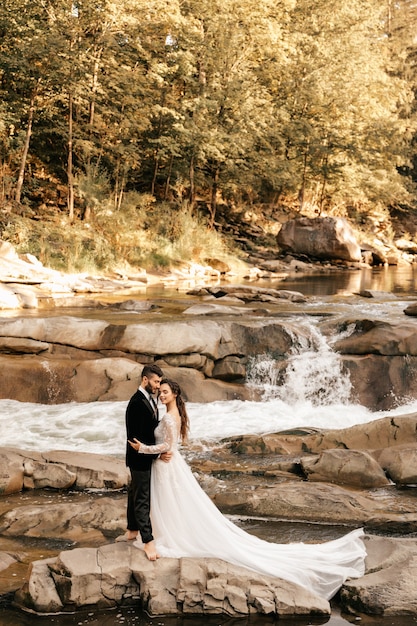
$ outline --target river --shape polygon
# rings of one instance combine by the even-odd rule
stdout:
[[[188,404],[191,426],[191,439],[208,446],[222,437],[247,433],[267,433],[295,427],[342,428],[387,416],[417,412],[417,400],[399,399],[398,407],[390,411],[374,412],[350,401],[350,380],[342,373],[329,340],[320,333],[320,316],[314,313],[325,308],[338,316],[347,306],[397,317],[403,315],[403,308],[417,295],[417,273],[413,268],[332,273],[325,276],[295,276],[278,287],[295,290],[310,296],[306,307],[310,316],[292,314],[291,323],[306,325],[316,340],[294,354],[284,385],[276,386],[273,364],[268,356],[262,355],[253,360],[248,384],[261,393],[262,401],[235,401]],[[61,405],[43,405],[23,403],[11,400],[0,400],[1,445],[35,450],[67,449],[123,457],[125,444],[124,417],[126,402],[76,403]],[[59,626],[87,625],[116,626],[124,624],[139,626],[262,626],[275,623],[274,619],[255,617],[237,620],[220,617],[200,617],[182,618],[148,617],[133,607],[99,614],[91,611],[73,616],[49,616],[43,619],[3,608],[0,618],[0,626],[19,626],[55,624]],[[279,626],[318,624],[340,626],[355,623],[383,626],[411,626],[417,624],[417,617],[370,618],[363,616],[341,616],[336,608],[330,619],[278,620]],[[143,298],[169,301],[174,294],[170,287],[152,286],[138,296]],[[365,289],[385,292],[395,299],[381,297],[375,300],[351,295]],[[175,298],[187,297],[185,285],[183,291],[175,289]],[[90,315],[87,311],[78,310],[77,315]],[[23,315],[34,315],[26,311]]]

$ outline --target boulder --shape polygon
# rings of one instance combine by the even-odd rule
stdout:
[[[184,310],[184,315],[231,315],[238,316],[247,315],[251,311],[243,307],[233,306],[228,306],[221,304],[203,303],[205,304],[196,304],[191,306]]]
[[[13,289],[7,285],[4,284],[0,284],[0,310],[5,309],[21,309],[21,302],[19,298],[15,293]]]
[[[377,493],[361,491],[350,488],[318,482],[302,482],[289,480],[264,487],[259,486],[255,489],[241,485],[239,489],[218,492],[213,498],[214,502],[222,511],[232,514],[239,514],[252,516],[324,523],[328,522],[382,529],[387,527],[388,523],[394,528],[406,528],[411,531],[417,529],[417,505],[410,504],[402,509],[394,510],[387,514],[387,502],[381,500]]]
[[[375,354],[391,356],[417,356],[417,326],[411,321],[394,324],[383,321],[367,319],[353,322],[354,330],[349,336],[336,341],[334,345],[334,349],[342,354],[366,355],[371,353]],[[351,324],[346,321],[345,326],[347,327]]]
[[[110,459],[104,455],[88,453],[68,451],[51,451],[42,453],[43,458],[50,464],[58,464],[66,467],[69,472],[74,473],[76,477],[75,486],[78,489],[119,489],[127,486],[130,475],[124,460],[114,458]]]
[[[17,562],[17,558],[6,552],[2,551],[0,551],[0,572],[7,569],[9,567],[13,564]]]
[[[361,249],[348,222],[341,218],[321,217],[313,218],[302,217],[285,222],[277,236],[277,242],[280,249],[284,252],[290,252],[296,254],[300,254],[319,259],[337,259],[356,262],[361,261]]]
[[[28,338],[6,337],[0,337],[0,353],[7,354],[39,354],[48,351],[49,347],[50,347],[48,343],[30,339]]]
[[[26,537],[59,539],[74,542],[91,542],[104,541],[106,533],[113,534],[123,532],[126,524],[126,503],[124,499],[115,499],[106,497],[89,501],[72,502],[70,508],[66,502],[49,503],[45,507],[41,504],[32,504],[20,506],[10,510],[0,516],[0,533],[6,537]]]
[[[5,260],[18,261],[19,257],[19,256],[14,247],[11,243],[6,241],[0,240],[0,259]]]
[[[340,593],[342,609],[348,613],[364,613],[384,616],[417,614],[417,547],[415,539],[380,537],[367,537],[366,541],[367,559],[367,573],[363,578],[347,581]]]
[[[19,451],[9,448],[0,448],[0,469],[1,473],[0,482],[2,489],[1,493],[5,494],[20,492],[23,488],[27,489],[42,488],[65,489],[72,487],[82,490],[87,489],[120,489],[126,487],[130,478],[129,472],[123,460],[98,454],[69,451],[54,451],[39,453],[32,451]]]
[[[244,380],[246,376],[246,364],[247,360],[244,358],[240,358],[236,356],[228,356],[221,360],[217,361],[213,369],[213,378],[219,379],[227,381]]]
[[[18,604],[28,610],[40,613],[57,613],[61,612],[63,605],[56,588],[55,583],[50,568],[55,559],[51,558],[32,562],[29,568],[28,577],[28,581],[21,590],[16,593],[16,599]]]
[[[349,372],[349,376],[352,386],[352,400],[370,409],[382,411],[395,408],[405,397],[410,398],[417,396],[417,378],[414,374],[417,363],[417,357],[408,355],[400,356],[382,356],[378,354],[365,354],[360,356],[352,355],[341,355],[343,369]]]
[[[417,316],[417,303],[413,303],[409,305],[404,309],[404,311],[405,315],[412,316],[412,317]]]
[[[312,458],[305,457],[301,459],[301,466],[306,475],[309,480],[348,485],[359,488],[370,489],[379,487],[390,484],[381,466],[371,455],[364,451],[338,449],[324,450],[318,457]]]
[[[396,247],[397,248],[402,251],[407,252],[411,254],[417,254],[417,243],[414,243],[416,242],[405,239],[398,239],[394,242]]]
[[[25,474],[23,487],[26,489],[41,489],[45,488],[60,489],[68,489],[75,484],[77,477],[76,473],[70,471],[63,465],[52,463],[44,463],[34,462],[25,464]]]
[[[24,466],[22,457],[18,454],[6,449],[2,449],[0,453],[0,495],[5,495],[22,491],[24,478]]]
[[[0,388],[0,397],[18,400],[24,402],[35,402],[45,404],[57,404],[71,402],[114,401],[128,400],[137,389],[143,365],[132,360],[119,357],[79,360],[41,358],[39,361],[31,358],[17,360],[14,356],[0,356],[0,366],[2,370],[2,384]],[[241,384],[226,383],[220,380],[205,377],[204,373],[188,367],[171,367],[161,358],[155,362],[161,366],[165,374],[179,382],[187,399],[192,402],[209,402],[217,400],[246,399],[250,398],[250,390]],[[211,366],[208,361],[205,373],[210,373]]]
[[[225,439],[224,442],[234,454],[287,454],[301,456],[305,454],[317,454],[324,450],[332,449],[373,451],[388,448],[402,444],[409,444],[411,448],[415,444],[417,427],[417,413],[412,413],[407,415],[379,418],[363,424],[359,424],[343,429],[294,428],[287,431],[262,435],[242,435]]]
[[[149,562],[143,551],[124,543],[115,543],[96,548],[78,548],[62,552],[54,559],[36,562],[31,568],[28,582],[15,595],[15,603],[22,608],[28,608],[38,613],[56,613],[63,610],[71,610],[94,606],[100,608],[130,604],[134,601],[151,615],[227,615],[233,617],[248,616],[253,613],[283,616],[293,615],[320,616],[330,615],[330,606],[328,602],[295,584],[268,576],[262,575],[217,559],[160,559],[154,562]]]
[[[253,572],[217,559],[160,559],[154,562],[149,562],[143,552],[126,543],[116,543],[94,548],[78,548],[62,552],[55,558],[34,562],[30,567],[27,583],[15,593],[15,604],[26,610],[52,614],[91,607],[102,608],[121,606],[135,602],[151,615],[226,615],[230,617],[243,617],[255,613],[278,617],[293,616],[324,617],[330,614],[330,604],[295,584]],[[369,535],[364,537],[367,554],[365,574],[360,578],[347,580],[340,590],[341,609],[348,614],[365,614],[373,616],[417,615],[417,543],[415,539],[393,538]]]
[[[386,472],[391,479],[398,485],[417,485],[417,444],[403,444],[405,445],[391,446],[373,454],[380,465]]]
[[[359,291],[358,295],[362,297],[369,298],[376,298],[380,301],[391,300],[395,300],[399,298],[394,294],[389,292],[374,290],[364,289]]]
[[[164,363],[168,366],[180,368],[184,367],[199,370],[207,377],[211,377],[213,372],[214,362],[206,356],[198,353],[192,353],[190,354],[165,355],[163,359]]]

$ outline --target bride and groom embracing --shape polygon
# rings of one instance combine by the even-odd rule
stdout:
[[[159,366],[151,365],[143,368],[140,387],[129,402],[126,412],[127,443],[126,462],[131,472],[127,509],[127,532],[121,539],[133,540],[133,545],[144,550],[149,560],[166,557],[218,558],[243,567],[295,583],[328,600],[332,598],[347,578],[354,578],[364,575],[366,551],[362,540],[363,530],[357,529],[335,540],[317,544],[294,543],[290,544],[277,544],[262,540],[244,531],[224,517],[200,486],[178,449],[179,440],[186,441],[189,423],[187,413],[180,387],[177,382],[164,378]],[[160,402],[166,406],[166,413],[159,422],[153,395],[159,391]]]

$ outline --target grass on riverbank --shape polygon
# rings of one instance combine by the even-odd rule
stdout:
[[[208,226],[204,218],[195,211],[186,203],[174,208],[167,203],[157,204],[150,195],[130,194],[119,211],[106,206],[97,209],[89,222],[77,220],[71,223],[63,213],[40,219],[10,214],[2,221],[0,238],[11,242],[18,252],[33,254],[45,266],[64,272],[94,274],[119,270],[139,269],[152,270],[167,269],[189,263],[206,264],[206,259],[215,258],[234,266],[240,263],[242,255],[230,239]]]
[[[301,215],[317,217],[314,207],[306,207],[301,214],[298,207],[289,205],[253,207],[249,206],[231,208],[223,206],[216,229],[209,227],[205,214],[187,203],[157,202],[151,194],[126,193],[119,209],[108,197],[96,201],[89,220],[82,220],[78,215],[72,223],[65,213],[55,206],[33,209],[27,207],[20,213],[0,213],[0,238],[13,244],[19,253],[31,253],[47,267],[70,273],[104,274],[113,272],[136,273],[140,270],[153,271],[166,271],[194,263],[206,265],[214,258],[224,262],[232,269],[239,271],[244,268],[246,257],[274,258],[278,251],[276,247],[276,235],[284,221]],[[395,238],[401,237],[417,243],[417,210],[409,207],[389,210],[385,207],[347,207],[329,212],[332,217],[345,217],[351,225],[360,244],[372,247],[383,252],[394,247]]]

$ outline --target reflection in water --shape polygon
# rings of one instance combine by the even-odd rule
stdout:
[[[417,266],[400,267],[366,268],[359,270],[343,270],[326,274],[296,275],[290,275],[284,282],[278,281],[273,287],[299,291],[308,296],[328,296],[343,293],[357,293],[363,290],[372,290],[386,292],[398,295],[405,294],[409,296],[417,295]]]
[[[230,618],[226,616],[198,616],[176,617],[157,616],[152,618],[143,613],[136,607],[111,610],[100,612],[78,612],[72,615],[53,615],[42,617],[14,612],[3,609],[0,618],[0,626],[133,626],[317,626],[321,625],[332,626],[348,626],[352,624],[361,624],[361,626],[416,626],[417,618],[413,616],[374,617],[349,615],[343,616],[334,608],[331,617],[318,617],[314,616],[289,618],[281,617],[251,615],[250,617]]]

